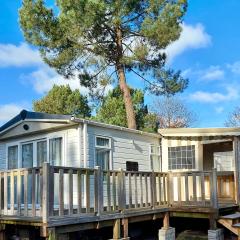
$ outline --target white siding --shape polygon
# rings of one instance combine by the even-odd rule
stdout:
[[[126,161],[134,161],[138,162],[140,171],[151,171],[151,166],[149,156],[149,148],[151,144],[159,145],[160,141],[159,138],[143,135],[136,133],[131,133],[119,130],[111,129],[89,125],[88,126],[88,152],[87,150],[88,156],[88,167],[94,167],[95,163],[95,136],[103,136],[110,137],[112,142],[112,168],[117,171],[119,168],[126,169]]]
[[[6,144],[4,143],[0,143],[0,169],[5,169],[6,167]]]

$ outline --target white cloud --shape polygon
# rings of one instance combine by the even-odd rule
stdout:
[[[165,50],[165,53],[166,51],[168,57],[168,61],[171,62],[175,57],[179,55],[185,51],[190,49],[194,49],[203,48],[209,46],[211,43],[211,36],[207,33],[206,32],[204,26],[200,23],[199,23],[195,25],[189,25],[183,22],[182,27],[182,31],[179,39],[169,45]]]
[[[225,73],[224,70],[221,69],[220,66],[211,66],[207,69],[199,72],[200,76],[201,79],[206,80],[216,80],[224,78]]]
[[[206,103],[215,103],[227,101],[235,100],[239,98],[239,94],[238,90],[232,87],[228,87],[226,88],[227,92],[225,94],[217,92],[212,92],[198,91],[194,93],[190,94],[190,99],[194,100],[195,101]]]
[[[237,61],[232,64],[227,64],[227,66],[232,72],[236,74],[240,74],[240,61]]]
[[[0,105],[0,125],[1,125],[9,120],[15,116],[20,113],[20,111],[24,109],[28,109],[30,108],[30,104],[26,103],[10,103],[8,104]]]
[[[45,65],[45,66],[40,67],[35,71],[27,75],[22,75],[21,78],[24,84],[32,84],[33,87],[36,92],[40,94],[43,94],[49,91],[53,86],[54,85],[69,85],[72,90],[79,89],[81,93],[81,94],[85,95],[89,93],[88,89],[80,85],[80,82],[77,76],[67,79],[60,75],[53,69]],[[112,85],[108,85],[105,90],[105,94],[110,90],[112,89]]]
[[[21,43],[20,45],[6,44],[0,44],[0,67],[20,67],[33,66],[37,66],[43,64],[43,62],[38,51],[31,48],[25,43]]]

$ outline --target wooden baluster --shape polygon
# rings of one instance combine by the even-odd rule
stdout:
[[[171,205],[172,205],[174,201],[173,196],[173,189],[174,191],[173,182],[173,175],[170,171],[168,174],[168,183],[167,187],[168,195],[167,193],[168,199],[168,204]]]
[[[141,172],[139,176],[140,178],[140,207],[143,208],[143,191],[142,178],[142,174]]]
[[[116,210],[117,203],[116,199],[117,195],[116,197],[117,194],[116,189],[116,176],[115,172],[112,173],[113,183],[112,189],[113,193],[113,210]]]
[[[68,198],[69,202],[69,215],[72,215],[73,213],[73,171],[71,168],[69,171],[68,169],[69,181],[69,189],[68,187],[69,191],[68,194],[69,194]]]
[[[10,190],[11,194],[9,195],[11,195],[10,200],[10,209],[11,215],[14,215],[14,189],[15,191],[14,182],[14,171],[12,170],[10,174]]]
[[[24,215],[27,216],[28,216],[28,170],[25,170],[24,173]]]
[[[86,170],[86,212],[89,213],[90,213],[90,175],[89,170]]]
[[[111,172],[107,171],[107,176],[106,174],[107,180],[107,210],[110,211],[111,211],[111,195],[110,186],[111,188],[110,181],[110,173]]]
[[[148,184],[147,173],[144,174],[145,184],[145,191],[146,189],[145,194],[146,194],[145,197],[145,207],[149,206],[148,199]]]
[[[2,203],[3,205],[2,199],[4,195],[4,189],[2,187],[2,172],[0,172],[0,216],[2,213]]]
[[[77,189],[78,205],[78,213],[79,215],[82,211],[82,183],[81,172],[79,169],[77,172]]]
[[[188,174],[186,173],[184,177],[185,177],[185,201],[188,206],[189,203],[189,187],[188,178]]]
[[[153,170],[150,176],[150,183],[151,187],[150,185],[151,193],[151,207],[153,208],[155,207],[156,199],[156,180],[154,171]]]
[[[65,215],[64,214],[64,173],[63,169],[59,169],[59,216]]]
[[[36,173],[35,169],[32,169],[32,216],[35,217],[36,215],[36,200],[35,198],[36,194],[35,196],[36,190],[35,192],[36,178]]]
[[[131,175],[133,174],[129,173],[128,174],[128,182],[129,194],[128,198],[129,196],[129,208],[132,208],[132,190]]]
[[[201,173],[201,198],[203,206],[207,205],[206,204],[205,197],[205,177],[204,173],[205,172]]]
[[[124,173],[123,169],[120,169],[118,173],[118,201],[119,207],[118,209],[122,211],[126,209],[126,197],[125,180],[125,171]]]
[[[161,180],[161,174],[158,174],[158,181],[159,187],[158,185],[159,197],[159,206],[162,205],[162,200],[161,202],[162,198],[162,193]]]
[[[8,193],[9,195],[8,190],[8,173],[6,172],[4,172],[4,215],[8,215]]]
[[[21,214],[21,191],[22,193],[21,189],[22,191],[21,176],[21,172],[22,171],[18,170],[17,175],[17,215],[20,216]],[[0,205],[1,207],[1,202]]]
[[[135,185],[134,183],[135,189],[135,208],[139,207],[138,206],[138,193],[137,178],[137,173],[134,173],[134,181]]]
[[[98,197],[96,198],[97,204],[96,202],[97,208],[97,215],[100,216],[104,209],[103,208],[103,173],[102,169],[98,166],[97,166],[95,171],[96,173],[95,178],[96,176],[95,181],[96,186],[95,191],[95,195]]]
[[[197,191],[196,178],[196,174],[194,173],[192,174],[193,182],[193,200],[194,204],[197,204]]]
[[[167,192],[166,185],[168,176],[169,175],[165,174],[163,176],[163,198],[164,204],[167,204]]]
[[[177,176],[177,180],[178,194],[178,203],[181,207],[182,204],[181,197],[181,191],[182,193],[181,188],[181,174],[178,174]]]

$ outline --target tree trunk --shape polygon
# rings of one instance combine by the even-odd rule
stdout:
[[[128,128],[135,129],[137,128],[136,123],[136,119],[133,105],[129,87],[128,86],[126,82],[124,67],[121,61],[123,55],[122,40],[122,33],[120,28],[119,26],[116,30],[116,41],[117,47],[118,57],[116,61],[116,68],[119,80],[119,85],[122,92],[125,105],[127,120]]]

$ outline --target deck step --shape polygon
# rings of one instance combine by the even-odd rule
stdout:
[[[236,213],[223,216],[220,216],[220,219],[228,219],[232,220],[240,218],[240,212],[236,212]]]

